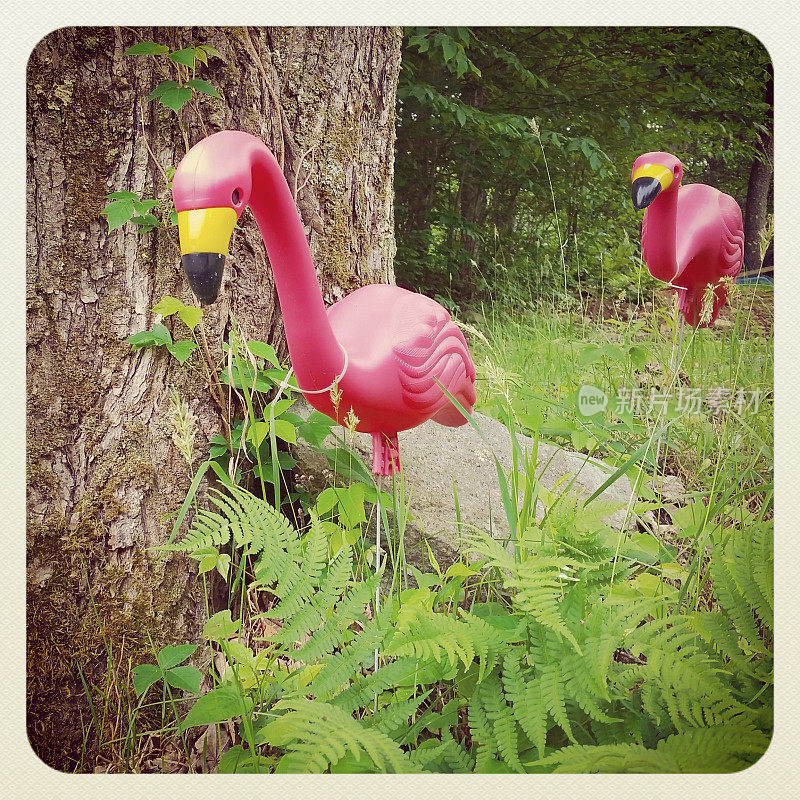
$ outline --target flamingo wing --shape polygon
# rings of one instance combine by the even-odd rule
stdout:
[[[734,199],[724,193],[720,199],[721,233],[721,241],[720,262],[721,276],[735,277],[740,271],[743,263],[744,241],[743,223],[741,209]]]
[[[409,407],[446,425],[455,426],[463,424],[466,420],[441,389],[440,382],[470,413],[475,401],[475,368],[463,333],[451,319],[449,313],[438,303],[422,295],[410,295],[397,311],[395,322],[395,340],[392,348],[404,401]]]

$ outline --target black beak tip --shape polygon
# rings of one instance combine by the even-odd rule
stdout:
[[[181,263],[192,290],[202,305],[212,304],[217,298],[221,285],[225,256],[217,253],[191,253],[182,256]]]
[[[651,177],[642,177],[637,179],[632,183],[631,190],[631,196],[634,207],[639,211],[648,207],[660,192],[662,187],[658,179]]]

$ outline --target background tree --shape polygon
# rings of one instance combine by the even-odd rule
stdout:
[[[179,268],[176,228],[170,226],[169,177],[188,147],[209,133],[229,127],[250,131],[272,146],[296,195],[329,303],[364,283],[392,280],[393,230],[392,201],[395,94],[400,54],[400,30],[379,28],[153,29],[60,29],[37,44],[28,65],[28,388],[27,431],[29,591],[28,595],[29,735],[37,754],[55,768],[69,769],[81,751],[79,715],[91,718],[81,679],[92,688],[150,648],[145,632],[187,640],[204,616],[203,593],[181,557],[155,561],[148,549],[164,542],[190,482],[185,462],[171,440],[170,391],[178,390],[206,438],[221,431],[220,413],[202,373],[199,347],[183,366],[163,348],[132,351],[125,337],[153,326],[152,308],[164,294],[194,302]],[[271,342],[285,353],[276,295],[257,228],[248,213],[234,236],[222,300],[207,311],[205,329],[211,352],[217,354],[233,315],[245,336]],[[175,339],[188,337],[176,316],[163,320]]]

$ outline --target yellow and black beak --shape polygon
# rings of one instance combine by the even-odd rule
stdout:
[[[237,221],[236,211],[229,207],[212,207],[212,208],[188,210],[177,212],[182,265],[194,293],[203,305],[213,303],[218,295],[222,278],[225,258],[232,233]]]
[[[631,197],[635,208],[640,211],[650,205],[660,192],[668,188],[672,184],[673,176],[671,169],[659,164],[642,164],[632,175]]]

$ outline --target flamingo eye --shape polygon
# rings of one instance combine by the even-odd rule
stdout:
[[[232,198],[231,198],[234,205],[238,205],[240,201],[240,192],[238,189],[234,189],[232,193]]]

